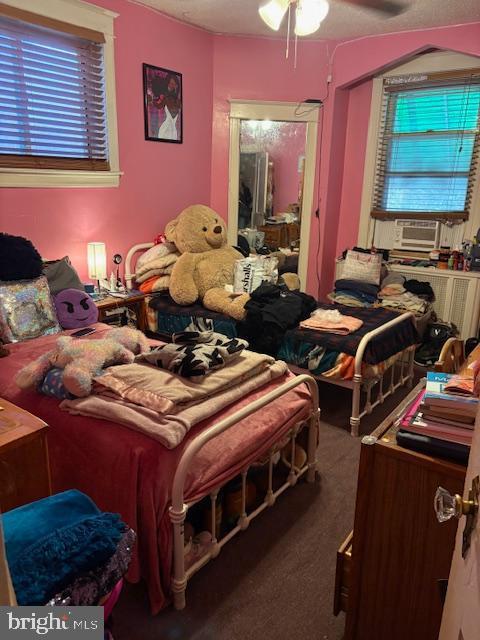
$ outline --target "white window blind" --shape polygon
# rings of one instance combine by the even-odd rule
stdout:
[[[407,217],[423,217],[468,219],[469,210],[476,171],[479,142],[480,77],[477,71],[463,77],[447,78],[443,76],[413,78],[393,78],[385,80],[380,140],[377,154],[372,216],[385,219]]]
[[[81,29],[73,28],[70,33],[54,28],[61,22],[44,20],[44,24],[34,24],[0,14],[0,166],[24,168],[96,170],[109,170],[105,104],[103,53],[103,34],[92,33],[94,40],[82,36]]]

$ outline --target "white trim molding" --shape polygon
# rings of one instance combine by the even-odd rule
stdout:
[[[380,124],[383,93],[383,82],[385,78],[408,74],[415,74],[453,71],[480,67],[480,58],[447,51],[436,52],[418,55],[408,62],[392,68],[373,79],[372,96],[365,157],[364,173],[358,235],[358,246],[369,247],[374,243],[375,221],[371,216],[376,164],[376,156],[380,133]],[[468,239],[473,237],[480,226],[480,167],[478,168],[474,184],[469,220],[462,224],[464,238]],[[388,223],[393,226],[393,221]]]
[[[104,51],[105,87],[105,110],[107,129],[110,171],[82,171],[47,169],[0,168],[0,187],[26,188],[45,187],[117,187],[122,173],[119,166],[118,133],[116,105],[114,46],[114,20],[119,14],[99,6],[78,0],[19,0],[2,0],[5,4],[75,25],[101,32],[105,35]]]
[[[311,218],[313,202],[317,141],[318,135],[318,120],[320,104],[308,103],[262,102],[254,101],[230,100],[230,132],[229,165],[228,216],[228,238],[229,244],[236,245],[238,232],[238,205],[240,154],[240,121],[245,119],[262,120],[270,120],[290,122],[306,122],[305,162],[303,193],[300,232],[300,246],[298,270],[302,291],[306,288],[307,280],[308,260]]]

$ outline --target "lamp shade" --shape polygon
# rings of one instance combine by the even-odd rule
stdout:
[[[329,12],[329,5],[327,0],[299,0],[297,5],[296,14],[295,34],[298,36],[305,36],[317,31],[321,23]]]
[[[91,242],[87,244],[87,252],[88,272],[89,278],[97,280],[104,279],[106,278],[106,247],[104,242]]]
[[[263,21],[273,30],[278,31],[289,6],[291,0],[272,0],[259,8],[259,14]]]

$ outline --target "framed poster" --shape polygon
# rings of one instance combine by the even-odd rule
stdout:
[[[178,143],[183,143],[183,109],[182,74],[171,70],[143,63],[143,72],[144,112],[145,139],[152,141]]]

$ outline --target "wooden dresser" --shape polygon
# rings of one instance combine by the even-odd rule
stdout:
[[[46,435],[47,426],[43,421],[24,410],[9,402],[0,398],[0,510],[4,512],[33,501],[51,495],[51,486]]]
[[[362,439],[353,537],[343,543],[338,552],[335,601],[335,612],[346,609],[346,626],[344,640],[437,640],[440,627],[443,603],[441,593],[442,581],[448,579],[455,541],[457,522],[453,520],[442,524],[437,521],[433,506],[434,495],[438,486],[442,486],[452,493],[462,494],[466,471],[464,466],[402,448],[396,444],[394,420],[420,391],[420,384],[391,415],[369,437]]]

